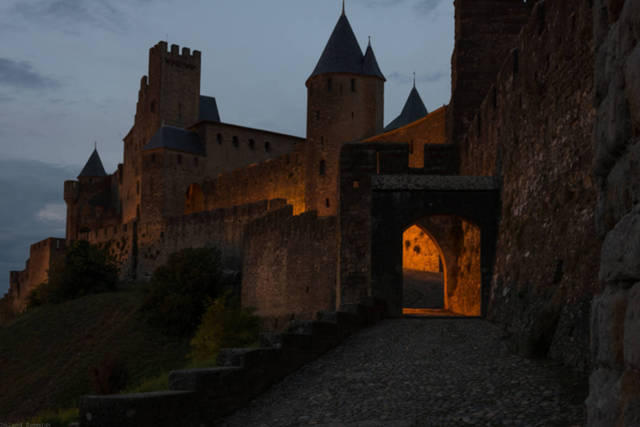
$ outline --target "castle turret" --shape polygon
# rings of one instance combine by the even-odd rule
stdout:
[[[379,67],[371,45],[367,46],[366,55],[363,54],[349,22],[343,11],[315,68],[306,83],[308,94],[307,129],[307,173],[305,199],[307,209],[317,210],[320,216],[336,215],[338,203],[338,179],[340,149],[344,143],[357,141],[381,132],[383,127],[384,89],[385,79]]]
[[[390,131],[414,122],[422,118],[428,114],[428,112],[416,88],[414,80],[414,85],[400,114],[383,129],[386,132]]]
[[[124,223],[140,217],[142,170],[142,151],[161,126],[168,125],[183,128],[193,125],[199,120],[201,100],[200,93],[201,65],[201,52],[196,50],[192,51],[186,47],[181,48],[175,44],[168,48],[167,42],[161,41],[149,49],[149,69],[148,76],[142,76],[138,97],[134,126],[124,140],[124,157],[122,179],[120,194],[122,198],[122,215]],[[210,102],[205,102],[208,109],[213,108]]]
[[[95,148],[78,176],[77,181],[71,180],[64,182],[64,199],[67,206],[66,238],[68,241],[77,240],[79,232],[98,228],[107,224],[111,224],[119,220],[113,198],[112,180],[113,176],[107,175],[97,150]]]

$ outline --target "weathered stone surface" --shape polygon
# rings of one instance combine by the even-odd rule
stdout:
[[[609,368],[621,370],[623,367],[624,355],[623,351],[624,329],[624,322],[627,305],[627,291],[608,287],[603,294],[594,297],[591,326],[592,357],[597,366],[604,366]]]
[[[601,281],[608,282],[617,282],[621,281],[629,283],[640,280],[640,207],[636,207],[632,212],[624,216],[622,219],[607,235],[602,246],[599,277]]]
[[[628,300],[624,328],[624,355],[625,365],[629,368],[640,371],[640,283],[638,283],[628,292]]]
[[[479,176],[442,176],[438,175],[426,176],[396,175],[377,175],[372,177],[372,187],[376,190],[458,190],[494,190],[498,188],[497,180],[493,177]]]
[[[640,46],[637,46],[629,56],[626,61],[626,64],[624,69],[625,81],[625,94],[628,101],[633,129],[635,135],[640,135]]]
[[[616,425],[619,415],[620,406],[619,385],[618,381],[621,374],[608,369],[598,369],[591,374],[589,385],[590,393],[586,401],[588,416],[588,422],[590,427],[610,427]]]

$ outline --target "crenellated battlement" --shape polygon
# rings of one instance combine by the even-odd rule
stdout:
[[[168,60],[180,60],[199,65],[201,60],[201,52],[198,50],[191,51],[191,49],[183,46],[180,52],[180,46],[176,44],[172,44],[169,49],[167,41],[160,41],[150,49],[150,55],[156,54],[164,57]]]

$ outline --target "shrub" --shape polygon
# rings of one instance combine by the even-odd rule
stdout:
[[[244,347],[258,344],[260,331],[260,318],[254,315],[254,309],[241,308],[237,302],[226,295],[215,300],[209,305],[191,342],[192,351],[190,357],[194,362],[198,362],[215,360],[220,349],[225,348]]]
[[[3,296],[5,297],[0,298],[0,326],[6,325],[13,320],[16,316],[15,312],[12,305],[12,299],[7,295]]]
[[[89,374],[94,394],[113,394],[121,390],[127,384],[127,371],[123,363],[110,355],[106,355],[98,365],[89,369]]]
[[[66,427],[71,423],[79,421],[79,412],[78,408],[70,408],[68,409],[50,410],[42,412],[25,423],[19,423],[15,425],[45,425],[51,427]]]
[[[115,290],[118,278],[118,270],[112,257],[104,250],[85,241],[75,241],[66,251],[63,259],[53,263],[49,272],[48,281],[39,286],[30,294],[28,302],[29,307],[50,303],[57,303],[76,298],[84,295]]]
[[[206,302],[219,296],[227,286],[223,278],[220,252],[214,248],[188,248],[171,255],[167,263],[156,270],[153,275],[148,286],[149,292],[143,304],[142,309],[150,323],[161,328],[167,333],[173,335],[190,336],[199,323],[206,306]]]

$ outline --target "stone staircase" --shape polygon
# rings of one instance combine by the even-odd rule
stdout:
[[[172,371],[169,376],[169,390],[145,393],[110,395],[90,395],[81,397],[79,404],[80,426],[95,427],[128,426],[212,426],[219,419],[246,405],[249,401],[288,375],[339,344],[347,337],[362,328],[374,324],[382,318],[383,308],[375,304],[344,305],[337,312],[319,312],[314,321],[292,322],[286,332],[273,337],[269,347],[228,349],[221,350],[215,368],[189,369]]]

